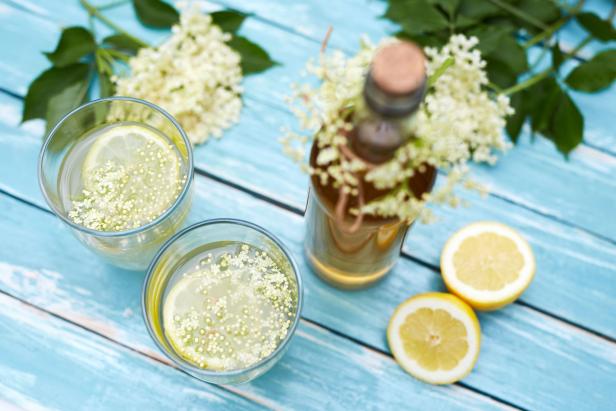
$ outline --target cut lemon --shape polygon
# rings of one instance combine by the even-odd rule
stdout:
[[[206,325],[202,320],[197,317],[186,319],[187,314],[195,310],[196,306],[200,308],[204,306],[205,298],[202,292],[204,282],[204,278],[200,276],[186,276],[177,282],[171,289],[165,299],[163,307],[163,323],[167,339],[171,344],[178,355],[187,360],[203,368],[218,369],[224,369],[225,361],[220,357],[209,355],[204,359],[203,353],[198,351],[198,345],[194,343],[193,338],[191,334],[179,329],[176,324],[181,317],[183,321],[190,321],[189,326],[196,330]]]
[[[171,184],[180,178],[180,161],[179,156],[164,136],[148,127],[141,125],[117,123],[106,127],[100,130],[94,142],[89,149],[83,163],[82,171],[84,188],[92,190],[96,184],[91,177],[94,175],[93,171],[101,168],[110,162],[118,166],[131,168],[137,166],[147,169],[148,174],[162,176],[160,183],[163,187],[167,183],[175,190],[175,184]],[[157,161],[152,161],[154,156]]]
[[[471,308],[459,298],[450,294],[434,292],[422,294],[412,297],[398,306],[390,320],[387,331],[388,342],[393,355],[400,366],[411,375],[425,382],[433,384],[448,384],[460,380],[469,374],[477,360],[480,348],[480,327],[476,316]]]
[[[162,133],[143,125],[118,123],[93,131],[93,142],[85,155],[82,166],[81,178],[83,186],[83,198],[75,198],[73,205],[75,210],[72,214],[81,221],[96,223],[94,228],[106,231],[118,231],[138,227],[154,220],[169,208],[178,197],[186,178],[182,170],[181,156]]]
[[[478,310],[494,310],[512,302],[519,297],[529,285],[535,273],[535,260],[530,246],[516,231],[505,225],[494,222],[477,222],[464,227],[452,236],[445,245],[441,257],[441,271],[448,289]]]

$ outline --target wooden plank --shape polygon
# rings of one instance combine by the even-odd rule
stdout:
[[[73,238],[59,220],[48,213],[7,198],[1,198],[0,232],[4,233],[0,246],[0,289],[145,353],[155,355],[138,314],[142,275],[116,270],[100,263]],[[526,408],[610,408],[612,399],[608,394],[616,382],[616,345],[530,309],[515,304],[498,312],[481,316],[484,341],[478,367],[465,381],[468,386]],[[370,289],[356,292],[339,291],[323,283],[311,273],[302,256],[302,217],[203,177],[197,177],[194,206],[190,220],[228,216],[245,219],[264,226],[282,239],[297,259],[306,284],[303,318],[387,352],[384,332],[389,317],[398,303],[416,293],[443,288],[441,280],[433,271],[406,259],[402,259],[389,278]],[[351,362],[343,364],[321,353],[306,362],[301,348],[280,379],[281,391],[288,392],[288,384],[299,384],[316,399],[326,386],[330,392],[353,397],[359,395],[366,404],[383,405],[374,393],[348,391],[340,386],[355,374],[360,363],[363,377],[354,380],[360,387],[369,387],[376,381],[383,381],[377,391],[391,390],[381,395],[394,401],[401,391],[447,396],[452,393],[421,384],[394,371],[395,367],[382,371],[382,366],[349,354]],[[592,397],[581,396],[569,387],[592,383]],[[324,344],[332,349],[340,344],[343,348],[340,357],[344,358],[347,344],[332,336],[333,342]],[[336,367],[336,372],[324,372],[322,367]],[[263,393],[270,385],[263,383]]]
[[[0,289],[143,354],[167,362],[157,350],[146,331],[140,313],[140,294],[143,275],[114,269],[101,263],[85,250],[53,216],[3,196],[0,211],[3,243],[20,244],[20,250],[28,249],[28,253],[18,252],[11,246],[0,251]],[[410,403],[425,409],[437,400],[444,408],[489,409],[501,407],[498,403],[458,386],[440,388],[424,385],[406,376],[390,357],[368,349],[310,323],[302,322],[287,354],[272,371],[252,383],[232,388],[236,392],[268,407],[279,409],[332,409],[357,407],[399,409]],[[3,353],[0,369],[8,366],[12,371],[7,376],[28,372],[32,380],[54,380],[50,392],[62,393],[66,399],[94,401],[91,397],[103,389],[114,389],[103,384],[112,380],[119,387],[116,400],[122,400],[125,390],[135,391],[126,398],[142,398],[143,403],[159,397],[139,387],[143,379],[154,389],[166,387],[161,396],[176,397],[179,407],[190,408],[194,397],[217,391],[211,385],[198,382],[154,361],[132,354],[135,359],[127,360],[125,350],[94,335],[39,313],[32,316],[14,309],[0,310],[0,349]],[[39,391],[40,386],[26,385],[8,386],[19,393],[21,398],[30,398],[46,403],[47,390]],[[83,388],[74,381],[91,381],[86,375],[88,371],[96,373],[101,382],[93,382],[92,391]],[[202,202],[217,191],[201,188],[197,201]],[[148,376],[141,368],[152,369],[166,378]],[[74,362],[76,370],[64,364],[67,356]],[[108,408],[119,409],[126,407],[115,407],[111,397]],[[0,308],[7,297],[0,293]],[[141,404],[135,399],[136,408],[142,409]],[[164,403],[159,409],[172,408]],[[5,334],[4,329],[12,330],[10,335]],[[118,364],[115,370],[111,364]]]
[[[539,270],[535,281],[522,300],[541,309],[609,336],[616,337],[616,324],[610,314],[616,309],[616,285],[612,280],[616,267],[612,262],[616,254],[616,246],[568,226],[540,216],[497,198],[480,199],[466,194],[466,199],[472,203],[472,207],[453,210],[444,208],[437,211],[443,217],[438,223],[427,226],[417,225],[408,237],[405,252],[432,265],[438,265],[440,250],[448,237],[462,225],[468,222],[484,219],[501,221],[517,228],[528,237],[537,255]],[[256,155],[251,151],[237,148],[250,146],[259,147],[262,153],[276,153],[278,143],[268,133],[267,125],[273,128],[279,114],[249,100],[244,111],[241,125],[230,130],[227,137],[196,150],[201,167],[218,176],[300,209],[304,208],[306,191],[306,178],[287,160],[274,161],[266,154]],[[8,96],[0,96],[0,142],[4,147],[0,154],[0,188],[45,208],[36,180],[36,170],[30,165],[35,164],[40,144],[41,123],[28,123],[28,127],[16,127],[21,102]]]
[[[519,145],[513,150],[495,167],[475,167],[478,180],[490,186],[494,193],[511,201],[611,239],[616,239],[616,219],[610,218],[611,206],[615,199],[614,159],[595,150],[584,148],[575,152],[567,163],[551,144],[541,139],[533,145],[527,133]],[[267,144],[259,149],[265,154],[258,157],[261,161],[268,162],[269,166],[258,170],[263,177],[258,179],[267,183],[263,190],[277,190],[280,181],[285,186],[300,184],[303,178],[292,179],[272,168],[285,167],[295,176],[300,176],[282,155],[277,143],[281,125],[294,125],[294,119],[271,108],[270,102],[279,101],[288,90],[287,85],[296,79],[305,61],[317,52],[318,44],[266,24],[256,19],[249,19],[244,30],[246,34],[268,48],[276,58],[282,61],[283,65],[258,76],[246,78],[246,96],[256,102],[266,102],[262,110],[270,115],[262,121],[268,120],[269,129],[246,136],[246,129],[240,127],[228,132],[220,147],[226,151],[225,157],[238,156],[247,152],[245,144],[233,136],[243,132],[250,144],[258,144],[259,140],[267,139]],[[611,97],[609,101],[604,101],[602,110],[589,113],[587,129],[605,139],[612,140],[613,128],[600,129],[609,117],[610,102],[616,103],[616,93],[607,93]],[[0,24],[7,19],[22,19],[28,21],[22,28],[38,23],[41,19],[33,15],[12,8],[10,13],[0,14]],[[138,31],[139,24],[134,21],[129,6],[113,10],[119,22]],[[240,166],[246,165],[246,170],[239,168],[228,170],[226,174],[234,174],[234,179],[245,180],[253,168],[254,155],[250,162],[241,162]],[[0,86],[17,89],[25,87],[24,79],[6,75]],[[31,37],[28,32],[22,34],[30,49],[46,49],[38,44],[38,37]],[[209,154],[201,154],[204,150],[199,150],[196,157],[198,165],[214,167],[217,163],[201,161]],[[33,74],[41,67],[23,66]],[[561,181],[567,181],[568,190],[561,189]],[[604,119],[593,126],[594,118]],[[159,40],[162,33],[158,32],[153,35]],[[275,47],[283,41],[286,47]],[[355,30],[359,31],[364,28],[358,25]],[[55,37],[52,32],[46,37]],[[21,61],[14,62],[21,67]]]
[[[163,410],[174,409],[213,408],[224,410],[249,409],[263,409],[264,407],[213,385],[204,384],[173,368],[139,354],[133,351],[0,293],[0,349],[2,356],[0,363],[0,407],[4,410],[21,410],[134,409]]]

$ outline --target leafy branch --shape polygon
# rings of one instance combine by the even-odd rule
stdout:
[[[126,65],[131,57],[136,55],[140,48],[151,47],[148,43],[126,31],[103,13],[105,10],[131,3],[140,22],[147,27],[159,29],[168,29],[179,22],[179,13],[174,7],[160,0],[117,0],[101,6],[94,6],[87,0],[80,0],[80,4],[88,14],[92,27],[73,26],[63,29],[54,51],[44,53],[52,66],[41,73],[30,84],[25,98],[22,116],[22,122],[32,119],[39,118],[46,120],[48,131],[66,113],[84,103],[92,92],[93,84],[98,83],[98,96],[105,97],[113,95],[115,91],[112,77],[118,68]],[[244,37],[237,34],[248,14],[229,9],[211,13],[213,24],[217,25],[224,31],[232,34],[232,38],[227,44],[240,54],[242,73],[246,75],[262,72],[278,64],[272,60],[266,51],[257,44]],[[98,20],[114,33],[97,41],[93,28],[93,20]]]
[[[616,5],[607,19],[603,19],[593,13],[583,11],[584,0],[578,0],[574,5],[564,5],[562,1],[532,0],[388,0],[388,7],[384,16],[398,24],[401,29],[396,36],[410,39],[426,46],[443,46],[452,33],[461,33],[479,38],[478,47],[487,63],[487,69],[491,90],[508,94],[517,113],[508,119],[507,131],[512,141],[516,142],[524,124],[528,121],[534,134],[538,133],[554,142],[559,151],[566,155],[583,140],[584,118],[570,95],[571,90],[592,93],[607,89],[616,79],[616,49],[610,49],[597,53],[585,61],[578,56],[579,52],[593,40],[604,42],[616,40],[616,30],[612,22]],[[556,32],[573,19],[589,34],[569,52],[562,51]],[[531,47],[541,47],[542,51],[537,59],[529,64],[527,52]],[[538,71],[546,54],[551,56],[551,66]],[[576,62],[576,66],[568,75],[563,67],[565,62]]]

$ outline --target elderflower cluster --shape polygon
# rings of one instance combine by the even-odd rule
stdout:
[[[182,11],[180,19],[180,23],[172,28],[172,35],[157,48],[143,48],[129,62],[130,76],[114,78],[117,85],[117,94],[145,99],[159,105],[175,117],[182,126],[193,144],[204,143],[210,136],[221,137],[223,130],[235,124],[239,119],[242,102],[240,97],[242,76],[239,54],[226,44],[231,39],[231,35],[222,31],[218,26],[212,24],[212,18],[193,7]]]
[[[330,55],[321,55],[320,65],[308,64],[307,71],[317,77],[319,84],[315,87],[309,85],[295,86],[293,95],[289,100],[291,108],[298,119],[304,134],[288,131],[282,139],[284,151],[323,184],[330,184],[352,195],[358,195],[358,184],[361,177],[378,189],[389,190],[388,194],[364,205],[358,212],[385,217],[397,217],[404,220],[413,220],[419,216],[426,223],[433,217],[426,205],[431,203],[457,206],[460,202],[453,190],[462,182],[465,188],[480,189],[477,184],[467,179],[469,162],[496,163],[496,152],[505,151],[509,145],[502,137],[505,118],[514,112],[505,95],[494,95],[485,90],[488,82],[485,70],[486,64],[476,47],[478,40],[474,37],[467,38],[463,35],[454,35],[442,49],[425,48],[430,89],[418,110],[403,126],[411,137],[408,142],[397,150],[393,159],[383,164],[368,168],[365,163],[342,155],[341,147],[348,144],[345,134],[352,129],[352,116],[366,110],[362,96],[362,89],[368,69],[377,48],[364,41],[358,54],[347,59],[340,51]],[[416,199],[406,183],[416,172],[423,172],[429,165],[447,173],[446,181],[434,191]],[[319,149],[319,154],[312,166],[305,164],[305,147],[311,136]],[[398,40],[388,39],[383,42],[388,44]],[[446,71],[434,76],[444,66]]]

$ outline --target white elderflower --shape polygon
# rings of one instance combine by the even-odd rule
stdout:
[[[238,121],[242,105],[241,92],[242,73],[240,63],[240,55],[226,44],[231,39],[231,35],[222,31],[219,27],[213,24],[210,16],[193,7],[182,11],[179,24],[172,28],[172,34],[166,41],[156,48],[143,48],[129,61],[130,75],[126,77],[114,78],[117,85],[117,94],[145,99],[159,105],[175,117],[182,126],[193,144],[204,143],[210,136],[221,137],[223,131]]]
[[[300,149],[311,137],[320,149],[314,168],[303,165],[324,184],[332,184],[353,195],[357,195],[360,174],[378,189],[391,189],[390,194],[362,206],[361,213],[411,220],[418,218],[425,222],[433,220],[431,210],[425,206],[431,203],[457,206],[460,202],[453,192],[458,183],[467,188],[482,189],[467,178],[469,162],[496,163],[496,153],[505,151],[509,146],[502,135],[506,117],[513,113],[507,96],[489,94],[485,88],[488,82],[484,61],[476,47],[478,40],[473,37],[468,38],[463,35],[454,35],[442,49],[426,48],[428,76],[433,76],[444,63],[451,60],[451,66],[433,82],[425,99],[413,117],[408,120],[405,128],[412,138],[398,150],[392,160],[368,170],[362,163],[341,154],[341,148],[347,144],[345,133],[352,129],[351,114],[365,110],[361,94],[367,71],[377,48],[364,41],[358,54],[349,59],[339,52],[321,56],[319,65],[308,64],[307,71],[321,80],[316,87],[305,85],[294,87],[294,95],[289,101],[305,135],[289,132],[282,139],[285,150],[296,161],[303,162],[306,156]],[[416,171],[423,172],[428,164],[447,173],[446,181],[433,192],[416,199],[405,183]],[[398,40],[387,39],[381,44],[387,44]]]

